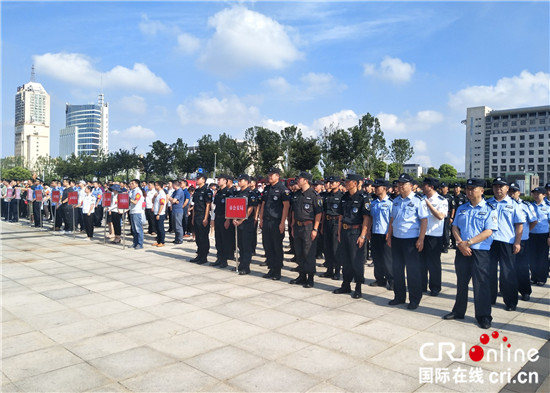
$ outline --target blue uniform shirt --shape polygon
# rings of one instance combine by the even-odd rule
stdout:
[[[96,206],[102,206],[103,194],[102,196],[103,192],[102,189],[99,187],[93,189],[91,195],[95,197],[97,202]]]
[[[392,209],[393,227],[392,235],[397,238],[414,238],[419,237],[420,231],[420,219],[428,219],[428,209],[426,203],[423,198],[412,192],[405,198],[402,198],[400,194],[394,201]]]
[[[32,187],[31,187],[33,191],[33,200],[37,199],[36,198],[36,190],[42,190],[42,193],[44,189],[42,185],[37,185]],[[44,194],[43,197],[44,199]]]
[[[524,226],[521,240],[524,241],[529,239],[529,224],[538,220],[534,209],[531,203],[530,203],[526,201],[518,201],[526,219]]]
[[[494,206],[497,212],[497,216],[499,229],[494,235],[494,241],[500,241],[505,243],[514,244],[516,232],[515,228],[515,224],[521,223],[525,223],[525,217],[519,203],[518,203],[508,196],[499,202],[493,197],[486,202],[493,206]]]
[[[378,199],[378,198],[371,202],[370,207],[370,214],[372,218],[372,234],[387,234],[389,223],[391,217],[392,207],[392,202],[388,195],[382,200]]]
[[[174,191],[171,197],[178,200],[178,203],[172,203],[172,211],[183,211],[184,195],[184,191],[180,188],[178,188],[178,189]]]
[[[537,218],[538,222],[536,226],[531,230],[531,233],[536,234],[549,233],[550,209],[550,205],[544,201],[538,206],[534,201],[532,205],[535,211]]]
[[[485,230],[489,229],[493,231],[493,234],[480,243],[472,244],[469,248],[476,250],[489,250],[493,241],[493,237],[498,228],[498,218],[496,210],[484,200],[482,199],[478,205],[474,207],[468,202],[458,207],[452,225],[458,227],[462,240],[468,240],[478,235]]]

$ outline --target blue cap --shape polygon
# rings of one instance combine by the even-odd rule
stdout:
[[[475,178],[471,178],[467,180],[466,185],[467,186],[480,187],[484,188],[485,186],[485,181],[482,179]]]

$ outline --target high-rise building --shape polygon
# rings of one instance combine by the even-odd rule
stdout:
[[[492,178],[520,173],[529,173],[538,175],[540,184],[550,183],[550,106],[545,106],[500,110],[494,110],[485,106],[467,108],[467,118],[462,123],[466,125],[465,174],[467,178]]]
[[[98,100],[98,104],[76,105],[66,104],[66,127],[60,131],[60,142],[59,153],[61,157],[65,159],[74,153],[76,156],[85,155],[97,156],[98,152],[101,151],[108,154],[108,104],[104,100],[104,95],[100,94]]]
[[[50,97],[42,85],[34,81],[34,66],[31,77],[31,81],[18,88],[15,98],[15,156],[24,158],[26,164],[32,166],[38,157],[43,156],[49,156],[50,152]]]

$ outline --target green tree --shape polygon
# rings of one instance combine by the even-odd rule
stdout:
[[[388,164],[382,160],[378,160],[375,164],[374,166],[374,170],[373,172],[374,178],[385,178],[386,173],[388,170]]]
[[[341,129],[337,129],[331,124],[330,126],[323,129],[319,142],[321,149],[321,166],[326,176],[338,174],[342,174],[344,170],[348,168],[352,160],[352,156],[350,153],[350,147],[352,144],[351,135],[348,131]]]
[[[8,156],[6,157],[1,159],[0,162],[0,168],[5,169],[7,169],[17,167],[26,168],[26,164],[24,158],[20,156]]]
[[[172,171],[174,156],[173,152],[172,145],[157,140],[152,143],[150,152],[151,154],[153,165],[153,170],[155,174],[159,176],[161,180],[166,180],[168,176]]]
[[[388,169],[389,175],[391,179],[395,179],[399,177],[399,176],[403,171],[402,165],[399,164],[394,162],[395,163],[391,163],[388,165]]]
[[[282,155],[281,141],[281,137],[278,133],[263,127],[255,127],[255,144],[257,148],[257,162],[258,166],[254,168],[257,175],[264,174],[272,167],[278,164]]]
[[[378,119],[368,113],[359,120],[358,125],[348,129],[351,135],[351,145],[348,154],[352,153],[352,158],[350,168],[359,174],[366,176],[372,176],[376,163],[386,157],[387,151],[385,138]]]
[[[208,135],[203,135],[198,141],[197,155],[199,160],[199,164],[203,169],[206,173],[212,173],[214,169],[215,159],[215,155],[219,153],[219,146],[217,142],[212,139],[212,137],[209,133]]]
[[[231,174],[237,176],[245,172],[250,167],[252,160],[247,142],[246,141],[240,142],[228,135],[224,133],[219,138],[218,142],[219,144],[219,150],[218,161],[220,164],[220,168],[226,170]]]
[[[291,167],[300,170],[310,171],[318,165],[321,155],[321,149],[316,138],[303,138],[300,132],[295,140],[292,141],[290,151],[290,163]]]
[[[291,167],[290,160],[292,143],[297,139],[299,134],[301,138],[301,132],[296,126],[292,125],[287,127],[280,131],[281,139],[281,147],[283,154],[283,176],[288,176],[292,173],[294,168]]]
[[[31,172],[27,169],[20,166],[14,166],[7,169],[3,169],[2,172],[2,178],[20,180],[30,179],[31,177]]]
[[[410,143],[408,139],[396,139],[392,141],[389,150],[389,157],[393,163],[396,163],[402,165],[406,162],[411,159],[414,153],[414,150]]]
[[[154,171],[154,158],[152,153],[151,152],[147,152],[146,154],[140,156],[138,160],[138,165],[140,169],[145,175],[145,181],[149,183],[149,178],[150,178]]]
[[[125,149],[121,149],[114,154],[117,163],[119,168],[125,172],[127,184],[130,180],[130,171],[138,166],[138,157],[136,153],[135,154],[136,147],[134,147],[131,152]]]
[[[174,157],[174,168],[177,173],[178,177],[183,177],[184,174],[190,173],[194,171],[193,167],[189,167],[189,156],[188,145],[179,137],[172,146]]]
[[[57,162],[62,158],[54,158],[50,156],[39,156],[35,161],[33,166],[32,171],[38,174],[38,176],[43,178],[44,181],[49,181],[53,180],[53,178],[58,176],[56,170]]]
[[[427,172],[427,175],[430,177],[438,178],[439,177],[439,173],[438,169],[434,167],[430,167]]]
[[[457,174],[457,171],[452,165],[448,164],[442,164],[439,168],[439,173],[441,178],[456,178]]]

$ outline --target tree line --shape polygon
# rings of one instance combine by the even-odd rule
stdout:
[[[388,171],[390,178],[396,178],[403,170],[403,164],[412,158],[414,150],[408,139],[395,139],[388,145],[378,119],[367,112],[353,127],[345,129],[332,125],[323,129],[318,137],[305,136],[297,126],[289,126],[277,132],[264,127],[255,126],[247,129],[241,141],[223,132],[216,141],[210,134],[203,135],[191,148],[179,137],[173,144],[157,140],[150,145],[150,150],[144,154],[137,154],[135,149],[120,149],[106,154],[100,151],[95,157],[85,155],[63,158],[39,157],[32,168],[25,168],[22,161],[12,157],[2,159],[3,177],[28,178],[31,171],[43,176],[48,180],[62,176],[78,179],[96,178],[100,180],[114,179],[129,180],[139,169],[142,179],[149,180],[188,177],[200,168],[210,176],[223,172],[237,176],[243,172],[258,176],[264,175],[271,166],[280,166],[283,177],[293,177],[301,170],[311,171],[317,179],[330,175],[344,175],[348,171],[372,178],[383,177]],[[439,169],[430,168],[428,175],[444,178],[456,178],[456,169],[445,163]]]

